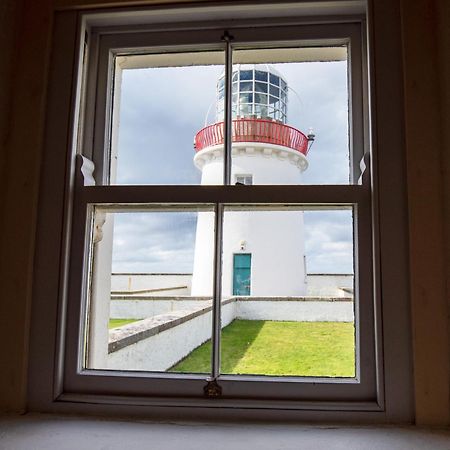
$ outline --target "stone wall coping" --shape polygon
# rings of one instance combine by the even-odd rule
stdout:
[[[326,296],[267,296],[263,297],[259,296],[232,296],[228,300],[234,299],[236,301],[251,301],[255,302],[262,301],[290,301],[313,302],[342,302],[348,301],[353,302],[353,297],[351,296],[338,297]],[[157,301],[206,301],[213,299],[210,297],[201,297],[179,296],[159,296],[137,295],[114,295],[110,297],[112,301],[119,300]]]
[[[266,301],[274,301],[278,302],[285,301],[292,302],[296,301],[301,302],[353,302],[353,297],[342,297],[320,296],[297,296],[293,297],[287,296],[268,296],[264,297],[240,296],[233,297],[237,301],[253,302]]]
[[[212,310],[212,302],[208,305],[203,305],[198,308],[187,310],[181,310],[158,315],[131,323],[110,331],[109,334],[108,353],[110,354],[142,340],[170,329],[206,313]],[[223,306],[236,300],[232,298],[222,301]]]

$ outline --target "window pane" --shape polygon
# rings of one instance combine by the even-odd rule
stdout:
[[[252,80],[253,78],[253,71],[251,70],[243,70],[241,71],[240,72],[240,80]]]
[[[240,104],[241,103],[252,103],[253,101],[253,94],[251,93],[241,93],[239,97]]]
[[[142,207],[142,213],[108,208],[96,207],[93,222],[90,292],[86,320],[85,367],[95,369],[171,372],[210,372],[209,368],[195,363],[180,370],[179,364],[195,349],[211,338],[212,279],[214,234],[214,214],[211,207],[169,209],[165,207],[158,208]],[[206,358],[210,359],[208,348],[204,352]]]
[[[218,117],[223,116],[223,103],[215,103],[223,97],[224,52],[200,52],[171,54],[131,55],[117,58],[116,65],[115,89],[113,103],[113,116],[110,184],[201,184],[202,171],[193,157],[205,146],[204,133],[199,136],[199,141],[195,141],[199,148],[193,149],[193,142],[198,132],[211,123],[215,123]],[[217,163],[223,156],[222,152],[214,157]],[[221,145],[220,136],[217,142],[209,142],[205,144]],[[214,184],[222,184],[221,177],[214,180]]]
[[[240,90],[241,92],[245,91],[249,91],[252,92],[253,90],[253,83],[251,82],[240,82]]]
[[[267,94],[268,90],[268,84],[266,83],[256,82],[255,85],[255,91]]]
[[[255,113],[257,117],[266,118],[267,118],[268,114],[268,110],[267,106],[264,106],[260,104],[256,104],[255,107]]]
[[[253,88],[251,82],[241,82],[241,88],[252,89],[254,106],[240,109],[240,120],[234,127],[232,169],[255,174],[256,184],[348,184],[350,180],[349,96],[348,92],[347,47],[257,49],[253,50],[237,50],[233,53],[234,73],[246,72],[252,67],[255,71],[255,79],[270,79],[270,83],[255,81]],[[267,108],[259,106],[267,104],[264,95],[270,93]],[[351,163],[359,167],[359,159]],[[315,136],[315,140],[308,140],[308,136]]]
[[[256,70],[255,71],[255,79],[259,81],[263,81],[267,82],[268,80],[268,73],[264,71]]]
[[[272,73],[269,73],[269,79],[270,83],[271,83],[277,86],[279,85],[280,78]]]
[[[224,215],[223,262],[223,275],[222,279],[223,301],[234,303],[234,312],[223,311],[221,354],[222,373],[288,376],[355,377],[355,350],[353,244],[353,230],[352,210],[304,210],[297,207],[281,207],[277,210],[248,208],[227,208]]]
[[[278,99],[280,96],[280,92],[279,88],[276,87],[272,85],[270,85],[269,89],[269,93],[272,95],[277,97]]]
[[[255,94],[255,103],[257,103],[267,105],[267,100],[268,96],[265,94]]]

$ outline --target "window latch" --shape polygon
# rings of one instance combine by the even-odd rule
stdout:
[[[215,379],[210,379],[204,387],[204,395],[207,397],[212,398],[216,398],[221,397],[222,393],[222,388]]]

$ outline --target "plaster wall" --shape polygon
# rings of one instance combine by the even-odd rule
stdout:
[[[250,320],[296,321],[315,322],[323,321],[336,322],[354,322],[354,304],[351,300],[345,301],[285,301],[281,300],[273,301],[256,301],[246,300],[236,302],[236,318]]]
[[[394,1],[380,0],[371,4],[376,13],[372,18],[375,26],[398,30],[403,52],[403,74],[406,84],[404,92],[392,92],[393,102],[404,102],[409,124],[405,131],[406,143],[404,159],[408,161],[408,199],[410,210],[410,261],[413,268],[411,290],[415,311],[412,320],[415,348],[414,372],[416,383],[416,423],[448,424],[450,411],[448,389],[449,384],[448,291],[443,287],[445,270],[449,275],[450,263],[449,235],[450,225],[449,178],[450,128],[448,124],[449,96],[449,57],[450,3],[445,0]],[[35,213],[38,207],[39,173],[42,157],[46,91],[49,79],[47,62],[49,56],[54,13],[60,10],[116,7],[165,3],[169,1],[99,0],[37,0],[9,1],[3,2],[0,16],[2,33],[1,46],[5,71],[11,74],[1,80],[2,103],[8,123],[0,130],[3,171],[0,181],[2,196],[0,215],[2,219],[1,278],[9,281],[4,285],[1,307],[0,340],[10,344],[2,350],[0,365],[0,411],[24,411],[27,404],[28,333],[32,323],[30,316],[35,252],[34,237],[36,230]],[[46,250],[58,259],[58,235],[49,229],[49,245]],[[372,54],[389,51],[393,42],[379,42]],[[395,20],[386,21],[386,11],[394,10]],[[62,193],[54,192],[54,204],[60,204]],[[46,348],[51,349],[53,337],[44,340]],[[49,317],[57,316],[55,309],[48,307]],[[443,230],[447,244],[443,243],[442,232],[436,233],[436,228]],[[385,77],[393,76],[388,66]]]
[[[211,304],[211,301],[190,299],[189,298],[176,300],[166,299],[159,300],[154,298],[142,298],[140,299],[112,299],[110,303],[110,318],[115,319],[127,318],[134,319],[140,319],[179,310],[189,310],[207,306]]]
[[[143,274],[135,273],[119,274],[113,273],[111,276],[111,291],[132,291],[165,289],[161,292],[152,292],[152,295],[167,295],[166,289],[170,287],[178,288],[173,291],[181,295],[189,295],[191,287],[192,274],[170,274],[148,273]]]
[[[348,296],[349,292],[339,288],[353,289],[354,285],[353,274],[307,274],[307,296]]]
[[[265,298],[236,297],[235,303],[235,318],[240,318],[248,320],[270,320],[293,321],[340,321],[349,322],[354,320],[354,302],[349,298],[338,300],[338,298],[286,298],[280,297],[271,299]],[[112,300],[110,304],[111,318],[116,319],[128,318],[133,319],[141,319],[181,310],[189,311],[211,305],[211,301],[206,300],[184,299],[171,300],[171,299],[160,300],[154,299],[138,299]]]

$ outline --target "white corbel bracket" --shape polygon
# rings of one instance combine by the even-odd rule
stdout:
[[[76,170],[77,186],[95,186],[96,182],[93,176],[93,173],[95,169],[95,166],[93,162],[87,158],[81,155],[76,155],[76,164],[77,172]]]
[[[358,184],[361,185],[365,185],[370,182],[370,155],[369,153],[365,153],[361,159],[359,164],[360,168],[360,176],[358,180]]]

